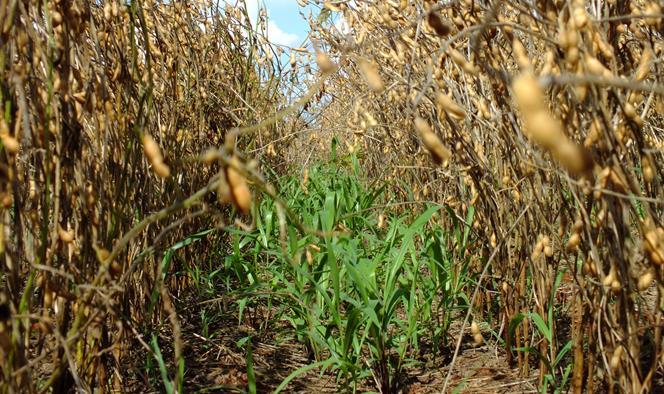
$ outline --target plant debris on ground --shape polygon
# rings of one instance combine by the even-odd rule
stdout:
[[[659,392],[664,390],[663,312],[664,304],[664,224],[662,220],[664,159],[663,4],[657,0],[386,0],[296,0],[308,12],[309,35],[300,48],[273,44],[268,34],[269,16],[263,8],[251,16],[244,0],[0,1],[0,392],[378,392],[382,393],[461,392]]]

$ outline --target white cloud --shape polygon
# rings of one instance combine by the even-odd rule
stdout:
[[[299,45],[301,38],[296,34],[286,32],[273,20],[269,18],[270,13],[269,11],[269,7],[288,3],[284,0],[268,0],[264,2],[260,0],[246,0],[247,11],[250,18],[250,22],[253,24],[257,21],[259,10],[260,8],[267,7],[268,21],[267,30],[267,34],[269,41],[277,45],[290,46],[295,46]]]
[[[274,21],[270,20],[267,28],[268,32],[267,34],[269,41],[273,43],[278,45],[291,46],[298,46],[300,39],[297,34],[288,33],[282,30]]]
[[[252,24],[256,22],[258,14],[259,4],[258,5],[258,0],[247,0],[246,2],[246,6],[248,14],[250,18],[250,21]]]
[[[345,34],[350,32],[350,28],[348,23],[344,16],[342,16],[344,15],[339,13],[336,20],[335,19],[334,25],[341,33]]]

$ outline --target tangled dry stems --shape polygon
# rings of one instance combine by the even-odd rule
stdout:
[[[219,182],[219,165],[201,166],[198,157],[203,146],[222,146],[229,129],[267,117],[281,105],[275,95],[281,85],[282,71],[270,63],[261,66],[245,52],[263,53],[273,50],[259,30],[251,27],[245,7],[231,7],[222,2],[109,2],[57,1],[46,3],[4,1],[0,6],[2,16],[1,93],[4,115],[0,123],[4,150],[2,161],[3,306],[8,308],[0,328],[3,385],[33,392],[74,386],[85,389],[122,387],[121,367],[130,345],[136,340],[152,353],[143,336],[152,320],[158,321],[163,310],[173,329],[176,366],[182,353],[178,324],[170,293],[179,291],[182,282],[163,287],[159,257],[164,247],[209,222],[223,224],[230,211],[207,198]],[[231,150],[260,142],[264,134],[280,135],[273,127],[266,127],[247,144],[241,139],[234,140]],[[158,289],[162,300],[154,316],[145,317],[152,288]],[[41,367],[44,359],[50,360],[51,369]]]
[[[575,391],[597,389],[591,376],[603,376],[601,384],[635,393],[652,387],[654,374],[661,369],[661,311],[662,299],[660,245],[662,201],[662,94],[661,76],[662,36],[661,7],[657,2],[589,1],[486,2],[469,0],[445,2],[359,2],[339,4],[348,27],[344,33],[319,28],[312,39],[325,42],[345,73],[336,74],[329,90],[335,99],[322,109],[326,119],[348,119],[345,140],[364,155],[364,163],[374,177],[388,177],[407,199],[409,190],[400,185],[412,185],[414,199],[446,202],[463,217],[470,204],[477,209],[475,229],[486,241],[485,257],[500,239],[507,238],[490,270],[496,281],[485,288],[486,298],[475,306],[477,316],[490,307],[490,291],[500,294],[499,308],[505,328],[519,312],[536,312],[544,316],[553,300],[550,295],[557,272],[566,269],[574,286],[572,337],[575,351],[572,384]],[[525,319],[513,333],[502,331],[507,348],[531,345],[531,327]],[[524,206],[533,206],[512,234],[505,232]],[[644,304],[640,295],[654,280],[658,299]],[[542,354],[555,354],[558,343],[534,343]],[[531,358],[506,352],[526,372]],[[432,171],[430,156],[444,165]]]
[[[449,205],[461,218],[472,204],[477,212],[473,230],[487,242],[477,253],[477,268],[494,251],[496,256],[488,271],[493,280],[480,289],[473,311],[476,319],[492,307],[490,294],[495,291],[503,328],[518,314],[530,311],[545,315],[556,299],[550,296],[557,273],[566,268],[573,288],[571,339],[574,345],[573,390],[593,392],[598,385],[636,393],[651,388],[662,363],[661,329],[663,297],[664,231],[662,221],[662,115],[664,111],[662,5],[651,1],[451,1],[323,2],[327,12],[341,14],[346,25],[341,32],[330,21],[312,20],[312,40],[321,51],[315,56],[322,74],[298,84],[307,90],[288,106],[278,99],[287,77],[297,79],[313,61],[313,53],[291,52],[290,70],[272,61],[281,55],[249,22],[245,9],[214,2],[107,1],[102,4],[67,0],[40,3],[1,1],[0,97],[5,109],[0,126],[2,145],[0,199],[2,210],[3,309],[0,336],[3,386],[36,391],[70,388],[120,388],[126,345],[136,340],[151,352],[143,336],[146,327],[166,316],[173,331],[175,366],[180,362],[182,345],[171,294],[187,283],[162,283],[161,248],[213,220],[220,225],[229,221],[230,209],[204,197],[213,194],[247,212],[251,200],[246,181],[275,195],[250,159],[257,155],[263,164],[281,168],[325,155],[333,136],[341,139],[349,150],[358,151],[370,177],[388,180],[403,199],[432,200]],[[526,318],[512,331],[502,329],[508,359],[527,373],[534,359],[510,349],[533,345],[543,354],[555,354],[558,343],[532,342],[532,326]],[[158,289],[161,301],[154,314],[147,316],[151,289]],[[200,165],[199,155],[207,145],[216,147],[207,167]],[[655,302],[644,302],[640,294],[654,286]],[[530,207],[512,231],[508,231],[525,205]],[[52,370],[39,369],[45,358],[52,359]],[[207,251],[196,249],[198,260]]]

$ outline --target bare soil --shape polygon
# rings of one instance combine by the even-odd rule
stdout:
[[[183,341],[185,345],[184,354],[186,359],[185,392],[212,393],[242,393],[247,391],[248,382],[245,350],[237,346],[237,341],[251,334],[257,393],[270,393],[287,377],[298,368],[315,362],[309,356],[305,347],[292,338],[280,334],[272,326],[270,335],[261,335],[251,323],[238,324],[236,314],[232,312],[224,313],[208,326],[209,338],[203,337],[201,319],[195,312],[201,309],[190,302],[181,315]],[[467,393],[537,393],[537,377],[535,371],[529,376],[520,376],[518,369],[508,366],[502,347],[494,342],[475,347],[471,336],[466,332],[448,386],[448,392]],[[402,393],[441,393],[460,327],[460,321],[452,325],[450,344],[435,361],[427,352],[420,353],[417,366],[406,368]],[[346,391],[336,381],[334,374],[312,370],[293,379],[283,392],[294,393],[337,393]],[[160,383],[154,375],[151,382],[146,374],[145,367],[146,354],[138,348],[125,372],[132,377],[126,386],[129,392],[146,393],[161,391]],[[164,333],[162,352],[172,366],[171,335]],[[377,392],[375,384],[368,379],[358,388],[359,392]]]

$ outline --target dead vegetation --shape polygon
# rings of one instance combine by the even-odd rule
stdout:
[[[128,346],[140,346],[151,356],[160,348],[149,341],[153,327],[168,326],[170,344],[171,391],[181,391],[184,367],[182,326],[173,296],[187,289],[192,279],[165,275],[185,268],[164,263],[166,248],[201,229],[231,225],[239,213],[250,213],[257,194],[274,197],[283,236],[287,219],[303,234],[311,233],[260,172],[260,167],[277,169],[279,176],[328,156],[333,137],[340,141],[340,149],[357,155],[367,179],[386,180],[399,201],[442,203],[461,219],[474,212],[471,231],[481,246],[465,250],[477,282],[467,295],[472,302],[462,315],[447,371],[454,371],[464,333],[470,333],[478,345],[488,340],[505,349],[500,355],[526,379],[536,369],[538,387],[570,388],[575,392],[646,392],[661,388],[664,239],[663,206],[664,94],[662,5],[656,1],[627,0],[439,1],[319,1],[321,17],[311,21],[313,47],[289,51],[289,65],[280,66],[281,50],[269,44],[262,33],[265,19],[252,28],[244,6],[213,1],[170,2],[57,0],[42,3],[0,0],[0,97],[4,110],[0,125],[0,257],[2,264],[0,363],[2,391],[122,390]],[[179,264],[195,265],[217,250],[228,251],[228,240],[220,234],[184,252]],[[301,90],[292,101],[279,98],[288,85]],[[394,204],[385,213],[407,212],[411,206]],[[442,392],[450,388],[450,373],[440,379]],[[442,226],[451,226],[454,218],[439,218]]]
[[[231,128],[262,118],[278,109],[275,93],[280,85],[280,71],[271,66],[260,66],[245,52],[264,53],[257,35],[250,29],[245,9],[199,2],[95,2],[63,0],[43,3],[6,1],[0,5],[2,25],[0,61],[0,95],[4,110],[0,124],[3,144],[2,159],[2,215],[3,307],[1,367],[4,391],[11,387],[29,391],[66,388],[121,387],[121,367],[127,343],[152,322],[174,316],[169,294],[181,284],[159,290],[164,300],[155,316],[146,317],[152,290],[160,288],[158,262],[164,248],[200,226],[216,223],[222,225],[220,206],[202,199],[218,183],[215,168],[201,167],[198,157],[203,147],[223,145]],[[45,359],[54,367],[38,380],[36,376]],[[182,346],[175,339],[176,359]],[[263,142],[257,135],[250,145]],[[264,131],[275,135],[273,127]]]
[[[366,156],[364,165],[377,177],[399,179],[412,186],[415,199],[442,201],[454,207],[461,217],[471,204],[478,210],[474,229],[485,242],[484,255],[499,247],[497,260],[489,269],[494,281],[483,290],[473,312],[477,319],[490,304],[491,294],[500,294],[501,335],[508,347],[534,347],[551,362],[564,344],[556,342],[556,321],[547,322],[553,336],[533,342],[532,330],[537,330],[527,318],[512,326],[518,313],[537,313],[544,318],[556,300],[550,296],[557,275],[563,268],[575,291],[569,298],[574,359],[571,381],[574,391],[614,390],[637,392],[652,389],[653,379],[661,370],[662,240],[662,115],[664,108],[661,83],[662,36],[661,5],[656,2],[622,1],[589,1],[490,2],[469,0],[445,2],[359,2],[338,5],[351,34],[335,34],[320,28],[314,38],[326,42],[346,73],[335,75],[329,90],[337,99],[323,109],[327,119],[349,118],[345,139]],[[533,366],[533,358],[508,351],[507,360],[518,363],[524,373],[535,366],[543,377],[548,372],[544,360]],[[645,302],[640,294],[655,285],[658,299]],[[511,233],[507,231],[525,206],[528,211]],[[427,152],[443,166],[432,170]],[[601,376],[597,387],[590,376]]]

